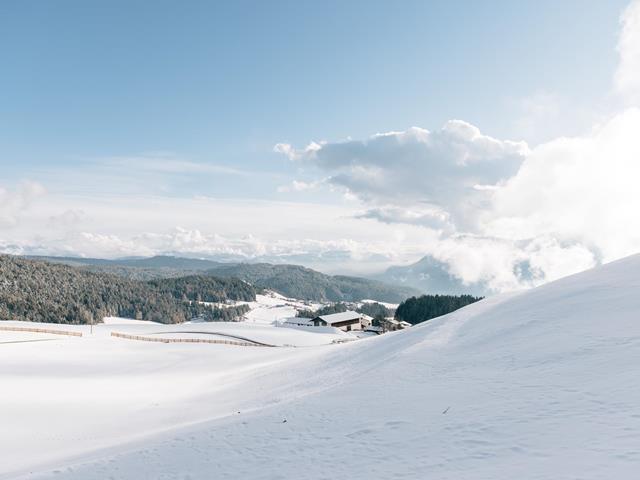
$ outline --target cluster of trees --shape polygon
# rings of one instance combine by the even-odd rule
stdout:
[[[363,303],[361,307],[358,310],[358,312],[371,316],[374,320],[374,324],[377,324],[377,321],[381,320],[387,317],[393,316],[394,311],[388,308],[384,305],[376,302],[369,302],[367,303]]]
[[[395,311],[395,319],[408,322],[414,325],[430,319],[450,313],[469,304],[479,301],[483,298],[469,295],[423,295],[419,297],[412,297],[402,302]]]
[[[256,291],[252,286],[245,282],[235,278],[218,278],[210,276],[198,275],[192,275],[178,278],[168,278],[151,280],[146,283],[155,287],[162,292],[184,301],[217,303],[224,302],[228,300],[245,301],[254,301],[256,298]]]
[[[80,324],[101,322],[104,316],[118,316],[167,323],[180,323],[195,317],[213,320],[229,315],[237,315],[243,308],[222,314],[197,301],[208,301],[223,302],[229,300],[255,301],[255,290],[244,282],[227,279],[218,279],[208,276],[194,276],[183,279],[168,279],[149,282],[131,280],[107,274],[96,273],[60,264],[55,264],[4,255],[0,255],[0,319],[8,319],[41,322]]]
[[[239,321],[246,313],[250,311],[250,307],[245,304],[241,304],[241,305],[225,307],[220,307],[214,306],[207,310],[203,311],[200,318],[206,321],[219,321],[226,322]]]

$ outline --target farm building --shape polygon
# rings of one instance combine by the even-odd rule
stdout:
[[[371,325],[364,328],[364,331],[367,332],[373,333],[380,334],[384,333],[383,328],[379,326],[375,326]]]
[[[383,320],[383,324],[385,331],[393,331],[408,328],[412,326],[409,322],[404,321],[400,321],[392,317],[388,317]]]
[[[342,331],[363,330],[363,324],[370,324],[369,317],[357,312],[351,311],[319,316],[312,319],[313,326],[328,326],[341,329]]]
[[[305,327],[314,326],[314,325],[311,319],[307,318],[299,317],[293,317],[285,319],[282,323],[282,326],[288,327],[295,326],[303,326]]]

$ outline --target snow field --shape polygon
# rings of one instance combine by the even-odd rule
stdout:
[[[640,359],[640,256],[635,256],[525,292],[490,298],[410,329],[345,344],[302,348],[238,348],[107,342],[104,337],[0,346],[0,382],[9,394],[0,397],[0,432],[1,478],[56,479],[265,479],[386,478],[407,479],[635,479],[640,468],[640,387],[637,382]]]

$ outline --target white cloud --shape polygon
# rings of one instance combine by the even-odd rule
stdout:
[[[285,143],[279,143],[274,146],[273,151],[284,155],[291,161],[296,161],[301,159],[308,155],[312,155],[317,150],[321,149],[322,145],[320,143],[312,142],[303,150],[301,151],[295,149],[291,144]]]
[[[558,139],[535,148],[516,175],[494,194],[491,209],[484,214],[485,231],[490,234],[513,239],[523,239],[543,235],[552,235],[560,241],[578,242],[588,247],[600,258],[607,261],[637,252],[640,248],[640,217],[636,209],[640,202],[640,135],[640,109],[628,109],[597,128],[588,136]]]
[[[39,202],[36,208],[24,210],[20,223],[0,238],[0,252],[34,254],[75,255],[90,257],[115,257],[135,255],[182,254],[226,260],[253,260],[304,264],[322,271],[340,273],[377,272],[393,264],[408,262],[420,255],[425,234],[417,227],[378,226],[363,229],[360,220],[354,219],[354,208],[337,203],[285,202],[199,197],[186,198],[142,195],[93,196],[49,193],[46,202]]]
[[[21,214],[32,205],[35,200],[45,194],[45,190],[43,186],[36,182],[30,181],[25,181],[20,184],[14,189],[5,188],[0,186],[0,228],[6,228],[13,227],[17,225]]]
[[[599,261],[608,261],[640,251],[640,216],[637,211],[640,200],[640,109],[632,108],[615,115],[584,136],[556,139],[529,150],[525,144],[494,139],[483,135],[475,127],[463,122],[450,122],[438,133],[417,129],[374,136],[363,142],[327,143],[310,155],[300,157],[308,163],[329,172],[332,183],[343,185],[356,194],[366,209],[355,218],[376,220],[383,223],[412,225],[439,232],[439,241],[425,242],[424,252],[449,265],[450,273],[468,283],[483,283],[496,290],[535,285],[593,266]]]
[[[482,134],[478,128],[462,121],[449,121],[442,129],[432,132],[418,128],[375,135],[365,140],[315,144],[302,150],[287,149],[288,156],[330,175],[329,182],[343,187],[356,196],[366,209],[358,218],[373,219],[386,224],[406,224],[424,227],[431,235],[424,245],[424,252],[447,264],[451,274],[467,283],[482,283],[497,291],[538,284],[640,251],[640,134],[640,80],[640,0],[636,0],[624,12],[618,49],[621,63],[614,77],[614,86],[631,107],[610,115],[585,133],[552,139],[530,150],[525,143],[495,139]],[[521,106],[530,119],[517,127],[532,137],[541,135],[543,124],[562,123],[562,101],[553,94],[540,93]]]
[[[38,238],[28,241],[0,242],[0,252],[27,255],[48,255],[114,258],[129,256],[179,255],[214,259],[220,261],[250,261],[303,264],[328,273],[344,273],[352,268],[360,272],[367,271],[376,272],[398,262],[405,262],[417,254],[417,249],[406,258],[407,242],[400,249],[392,242],[373,239],[366,241],[349,238],[317,239],[309,238],[275,239],[251,235],[239,237],[226,236],[182,227],[176,227],[163,231],[115,234],[84,231],[68,231],[63,237]],[[370,270],[362,268],[364,262]]]
[[[474,219],[467,213],[485,200],[484,189],[476,187],[495,185],[511,177],[517,170],[529,150],[524,142],[501,141],[481,133],[474,125],[458,120],[446,122],[442,129],[433,132],[415,127],[403,132],[392,132],[375,135],[364,141],[353,140],[336,143],[314,143],[302,150],[278,148],[278,150],[297,160],[331,173],[327,183],[342,187],[368,204],[405,206],[417,203],[429,204],[432,210],[444,209],[454,223],[465,223]]]
[[[614,78],[614,85],[617,92],[623,96],[630,105],[640,106],[640,1],[634,0],[626,9],[621,18],[622,31],[619,38],[618,47],[618,52],[620,56],[620,62]]]
[[[465,284],[481,284],[494,291],[506,291],[538,285],[594,266],[596,262],[593,253],[585,246],[578,244],[564,244],[551,236],[541,236],[519,241],[507,238],[492,237],[484,235],[458,234],[444,237],[430,245],[429,254],[448,265],[449,272]]]

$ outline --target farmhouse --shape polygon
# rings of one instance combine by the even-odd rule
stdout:
[[[340,329],[344,331],[362,330],[363,323],[367,323],[367,320],[363,314],[351,311],[319,316],[312,319],[313,326],[328,326]]]

